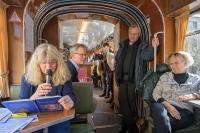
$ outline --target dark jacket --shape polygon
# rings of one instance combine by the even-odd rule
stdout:
[[[78,77],[78,72],[75,67],[69,59],[66,63],[70,71],[71,75],[71,81],[74,82],[79,82]]]
[[[52,86],[52,88],[51,92],[48,93],[48,96],[60,95],[63,96],[68,95],[73,101],[75,104],[75,96],[73,92],[72,86],[72,82],[69,80],[70,81],[66,81],[65,84],[56,86]],[[19,97],[22,99],[27,99],[31,97],[36,91],[38,86],[35,86],[29,83],[28,83],[27,79],[25,75],[23,75],[21,82],[20,88],[20,92]]]
[[[137,87],[139,82],[143,78],[147,71],[147,65],[148,61],[152,60],[153,58],[154,53],[153,52],[153,47],[152,47],[148,44],[142,40],[140,40],[136,56],[135,66],[134,75],[131,75],[131,77],[134,77],[135,83]],[[122,81],[122,76],[123,76],[121,72],[120,71],[121,67],[120,69],[121,62],[122,52],[125,47],[125,45],[127,45],[129,44],[129,40],[128,39],[119,44],[119,48],[116,54],[115,59],[115,70],[116,80],[118,84]]]

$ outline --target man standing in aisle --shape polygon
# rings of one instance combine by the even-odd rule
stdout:
[[[158,39],[154,39],[151,46],[145,42],[140,38],[141,34],[140,28],[136,25],[133,25],[129,27],[128,34],[129,38],[119,44],[119,48],[116,54],[115,58],[116,64],[115,62],[115,67],[116,81],[119,86],[119,93],[118,97],[119,101],[119,110],[122,115],[121,132],[122,133],[126,133],[128,130],[128,133],[137,133],[138,131],[136,124],[137,115],[136,104],[136,88],[140,80],[143,78],[147,71],[147,65],[148,61],[153,60],[154,50],[152,46],[159,44]]]

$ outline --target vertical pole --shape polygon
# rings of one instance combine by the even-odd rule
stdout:
[[[157,46],[155,44],[154,49],[154,72],[156,72],[156,68],[157,56],[156,57],[157,53],[156,54],[157,50]]]

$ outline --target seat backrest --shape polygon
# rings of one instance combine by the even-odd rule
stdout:
[[[140,82],[138,87],[138,91],[139,95],[143,97],[144,100],[152,102],[154,101],[152,95],[153,90],[155,87],[161,75],[165,73],[166,72],[167,72],[171,71],[170,67],[166,64],[159,64],[155,67],[157,68],[155,73],[153,70],[149,70],[145,76]]]
[[[20,85],[11,85],[10,88],[10,96],[9,100],[15,100],[20,99],[19,96],[20,89]]]
[[[92,86],[93,88],[92,82],[73,82],[72,84],[76,99],[75,108],[77,114],[85,114],[92,113],[93,111],[93,93]]]

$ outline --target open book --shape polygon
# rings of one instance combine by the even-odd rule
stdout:
[[[24,99],[16,100],[6,101],[2,102],[2,105],[9,109],[12,113],[24,112],[29,113],[45,112],[62,111],[63,109],[62,105],[59,104],[58,101],[61,97],[62,96],[42,96],[44,97],[40,97],[34,100],[28,99]]]

